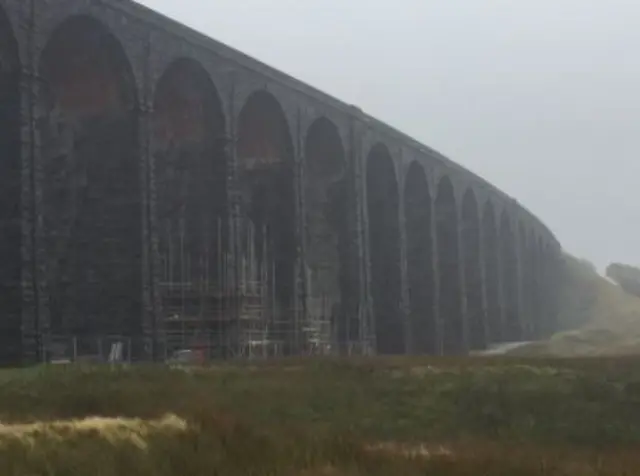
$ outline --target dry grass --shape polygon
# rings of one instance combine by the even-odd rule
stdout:
[[[52,368],[0,373],[0,451],[0,476],[133,475],[137,476],[248,475],[552,475],[636,475],[640,459],[640,359],[434,359],[398,358],[344,361],[332,360],[268,362],[260,365],[230,365],[186,371],[161,368]]]

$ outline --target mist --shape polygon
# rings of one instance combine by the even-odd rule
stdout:
[[[567,251],[592,261],[601,271],[611,260],[640,265],[640,203],[636,191],[640,174],[640,64],[636,50],[640,42],[640,3],[633,0],[446,0],[350,0],[242,0],[144,0],[144,4],[302,80],[406,132],[490,181],[535,213],[551,228]]]

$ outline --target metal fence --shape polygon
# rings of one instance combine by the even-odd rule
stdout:
[[[279,336],[275,339],[265,338],[263,333],[249,334],[245,332],[242,337],[212,332],[198,334],[174,332],[168,332],[149,337],[135,337],[119,335],[53,335],[41,338],[41,357],[44,362],[52,364],[77,363],[119,363],[154,362],[202,364],[209,362],[229,360],[254,360],[293,356],[372,355],[374,342],[358,341],[340,343],[318,339],[306,339],[294,345],[294,336]]]
[[[64,336],[54,335],[42,340],[41,356],[44,361],[53,364],[77,362],[98,363],[113,362],[130,363],[132,359],[132,339],[128,337],[111,335],[101,336]]]

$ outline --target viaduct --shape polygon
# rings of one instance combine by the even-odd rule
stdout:
[[[542,338],[554,331],[557,302],[555,293],[561,246],[544,224],[509,196],[441,154],[368,115],[274,69],[129,0],[0,0],[0,365],[26,364],[43,359],[52,336],[127,335],[133,339],[133,352],[142,359],[156,355],[170,333],[197,335],[215,331],[225,343],[218,350],[227,354],[262,335],[265,341],[278,342],[282,353],[296,354],[325,338],[333,352],[458,355],[497,342]]]

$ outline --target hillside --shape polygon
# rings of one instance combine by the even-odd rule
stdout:
[[[567,254],[564,258],[564,267],[563,286],[560,292],[560,304],[559,323],[563,330],[547,341],[520,347],[510,353],[517,355],[551,355],[556,356],[640,354],[640,298],[627,291],[623,287],[600,275],[592,264]]]

